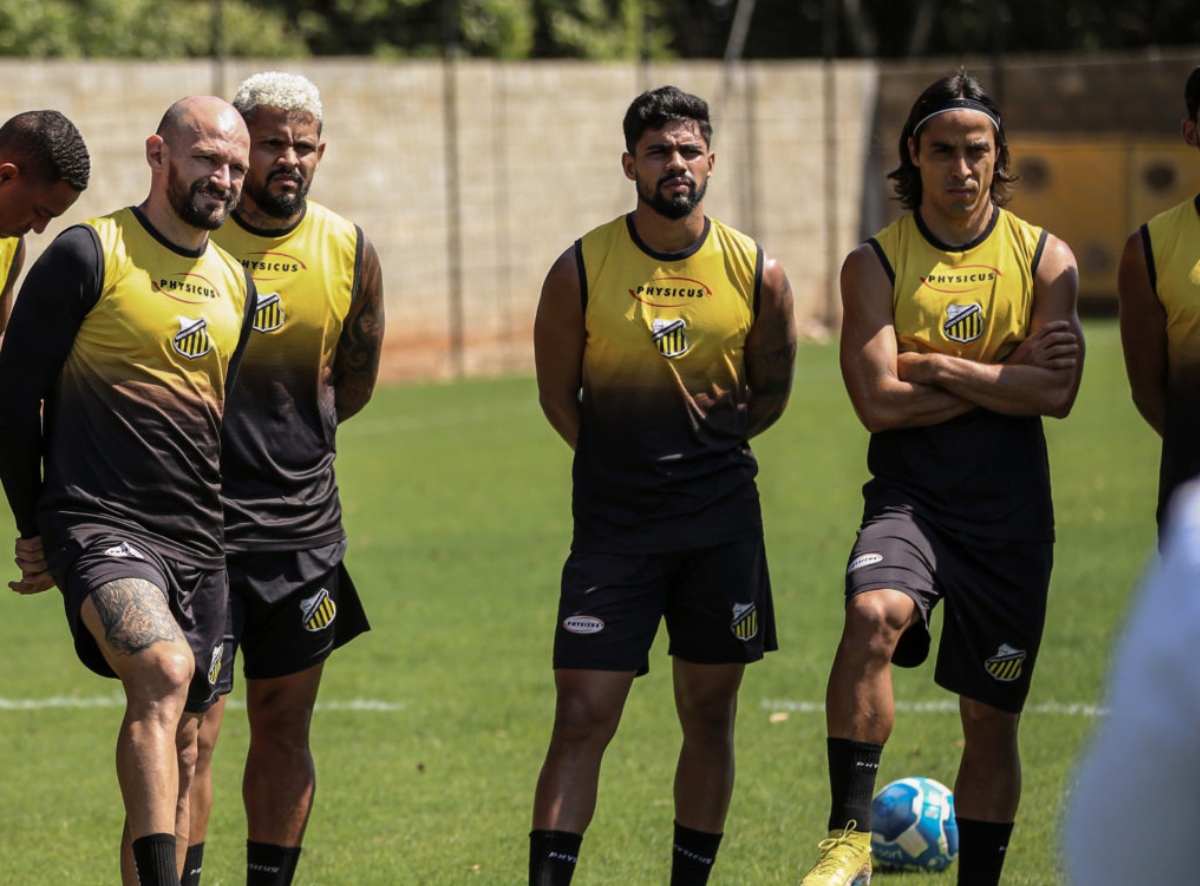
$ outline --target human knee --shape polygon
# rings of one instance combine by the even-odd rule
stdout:
[[[860,593],[847,602],[845,622],[845,635],[858,643],[860,648],[890,652],[895,646],[901,635],[911,624],[915,615],[915,605],[911,599],[900,592],[886,591]]]
[[[186,645],[173,643],[159,643],[138,654],[137,660],[122,677],[127,696],[134,703],[159,704],[169,700],[177,701],[181,704],[186,697],[194,672],[194,658]]]
[[[596,699],[588,695],[571,693],[560,694],[556,703],[554,730],[554,740],[561,743],[598,743],[605,746],[615,733],[619,717],[619,709],[613,710],[608,704],[598,703]]]
[[[961,714],[964,736],[964,748],[967,753],[1006,756],[1016,753],[1020,715],[968,700],[964,700],[961,706]]]

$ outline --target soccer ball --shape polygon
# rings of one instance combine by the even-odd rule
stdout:
[[[891,782],[875,796],[872,806],[873,829],[871,839],[872,859],[882,867],[929,870],[943,870],[954,860],[958,853],[958,837],[952,792],[942,784],[930,778],[910,777]]]

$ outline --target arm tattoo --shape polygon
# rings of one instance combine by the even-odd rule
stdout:
[[[368,247],[364,252],[361,284],[358,295],[347,316],[338,345],[334,366],[335,401],[338,421],[343,421],[360,411],[370,399],[378,373],[384,329],[384,306],[381,267],[373,247]]]
[[[129,578],[107,582],[95,590],[91,596],[105,630],[105,644],[117,655],[133,655],[146,649],[156,642],[183,640],[183,634],[170,611],[164,591],[146,580]]]

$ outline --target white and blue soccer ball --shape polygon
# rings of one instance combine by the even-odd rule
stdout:
[[[878,866],[908,869],[941,870],[951,864],[958,854],[958,836],[952,792],[944,785],[933,779],[922,777],[901,778],[887,785],[875,796],[872,806],[873,825],[871,843],[873,860]]]

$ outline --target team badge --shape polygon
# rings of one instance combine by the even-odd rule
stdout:
[[[107,556],[119,558],[133,558],[141,560],[145,558],[140,552],[127,542],[123,542],[116,546],[106,549],[103,553]]]
[[[1026,651],[1015,649],[1006,644],[1002,644],[997,654],[987,659],[984,664],[985,668],[992,677],[1001,682],[1011,682],[1020,678],[1023,671],[1023,664],[1027,657]]]
[[[653,322],[653,340],[660,351],[665,357],[672,358],[679,356],[686,352],[691,345],[686,333],[686,322],[682,319],[669,320],[656,318]]]
[[[207,676],[210,685],[215,685],[218,679],[223,661],[224,643],[219,643],[213,650]]]
[[[253,330],[260,333],[269,333],[281,328],[285,320],[280,297],[278,293],[257,293],[255,312],[252,322]]]
[[[980,337],[983,331],[983,316],[981,304],[973,303],[968,305],[947,305],[947,318],[943,325],[943,329],[947,337],[954,341],[964,343],[972,341]]]
[[[193,319],[181,316],[179,318],[180,329],[173,337],[173,347],[180,354],[189,359],[196,359],[205,355],[213,349],[214,345],[212,338],[208,331],[208,323],[206,319]]]
[[[757,610],[754,603],[734,604],[732,610],[733,615],[731,623],[731,630],[737,638],[744,641],[752,639],[758,634],[758,627]]]
[[[563,628],[569,632],[579,634],[591,634],[598,633],[605,628],[605,624],[601,619],[591,616],[577,616],[567,617],[563,622]]]
[[[301,601],[302,619],[305,630],[313,633],[324,629],[336,618],[336,605],[326,589],[322,588],[317,594]]]

